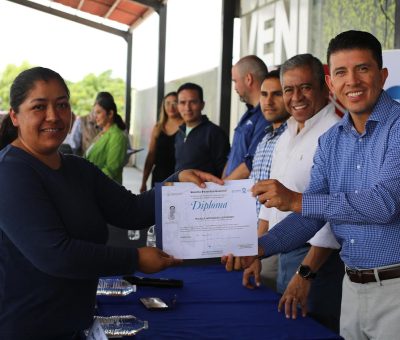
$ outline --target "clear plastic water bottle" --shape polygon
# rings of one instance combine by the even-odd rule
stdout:
[[[146,246],[151,247],[156,247],[156,239],[155,230],[155,226],[151,226],[148,230],[147,235]]]
[[[140,231],[138,230],[128,230],[127,233],[128,239],[132,241],[139,240],[140,238]]]

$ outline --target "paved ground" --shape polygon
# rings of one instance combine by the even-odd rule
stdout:
[[[139,193],[140,185],[141,187],[142,175],[142,171],[141,171],[135,167],[128,167],[128,166],[124,168],[123,173],[123,185],[134,193]]]
[[[146,245],[147,233],[147,229],[141,230],[140,233],[140,239],[138,240],[132,241],[128,239],[127,231],[110,226],[109,229],[110,234],[109,237],[109,244],[111,245],[127,247],[138,247]],[[126,166],[123,171],[123,185],[134,193],[138,195],[141,184],[142,178],[142,171],[141,171],[135,167],[130,167]]]

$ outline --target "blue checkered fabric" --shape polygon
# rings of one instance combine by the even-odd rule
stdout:
[[[270,126],[266,128],[266,134],[263,138],[258,145],[253,159],[252,168],[249,178],[254,179],[256,183],[257,181],[269,179],[273,153],[276,144],[280,136],[286,129],[287,123],[285,122],[279,127],[275,130]],[[257,207],[257,217],[262,204],[256,199]]]
[[[296,248],[309,238],[328,220],[331,224],[332,231],[342,246],[341,256],[346,265],[351,268],[372,268],[400,263],[400,104],[394,101],[383,91],[366,124],[365,132],[360,134],[354,129],[350,115],[346,114],[343,119],[320,138],[311,175],[310,185],[303,195],[302,206],[302,215],[292,214],[272,229],[267,236],[260,239],[260,243],[269,254]]]

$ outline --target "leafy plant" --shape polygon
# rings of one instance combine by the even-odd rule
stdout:
[[[66,80],[71,94],[71,103],[74,113],[78,115],[87,115],[91,110],[97,93],[101,91],[108,91],[113,95],[118,108],[118,112],[124,119],[125,115],[125,83],[123,79],[119,78],[111,78],[112,70],[108,70],[98,75],[92,74],[88,74],[80,81],[74,83]],[[0,111],[8,111],[9,107],[9,90],[12,83],[16,76],[21,72],[34,66],[25,61],[20,66],[12,65],[13,64],[7,65],[3,72],[0,72]]]

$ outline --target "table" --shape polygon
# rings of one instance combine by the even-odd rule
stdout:
[[[104,296],[98,297],[98,313],[105,316],[134,314],[139,319],[148,321],[150,329],[144,330],[137,334],[136,339],[242,339],[291,339],[312,340],[343,339],[312,319],[300,317],[295,320],[286,319],[283,313],[278,313],[277,308],[279,297],[275,292],[265,287],[249,290],[241,285],[242,272],[226,272],[223,265],[210,265],[185,266],[170,268],[158,274],[148,275],[136,273],[137,276],[169,278],[184,280],[184,288],[169,288],[137,287],[137,292],[124,297],[110,297]],[[139,297],[158,297],[169,303],[176,294],[177,303],[173,309],[160,311],[149,311],[139,302]]]

